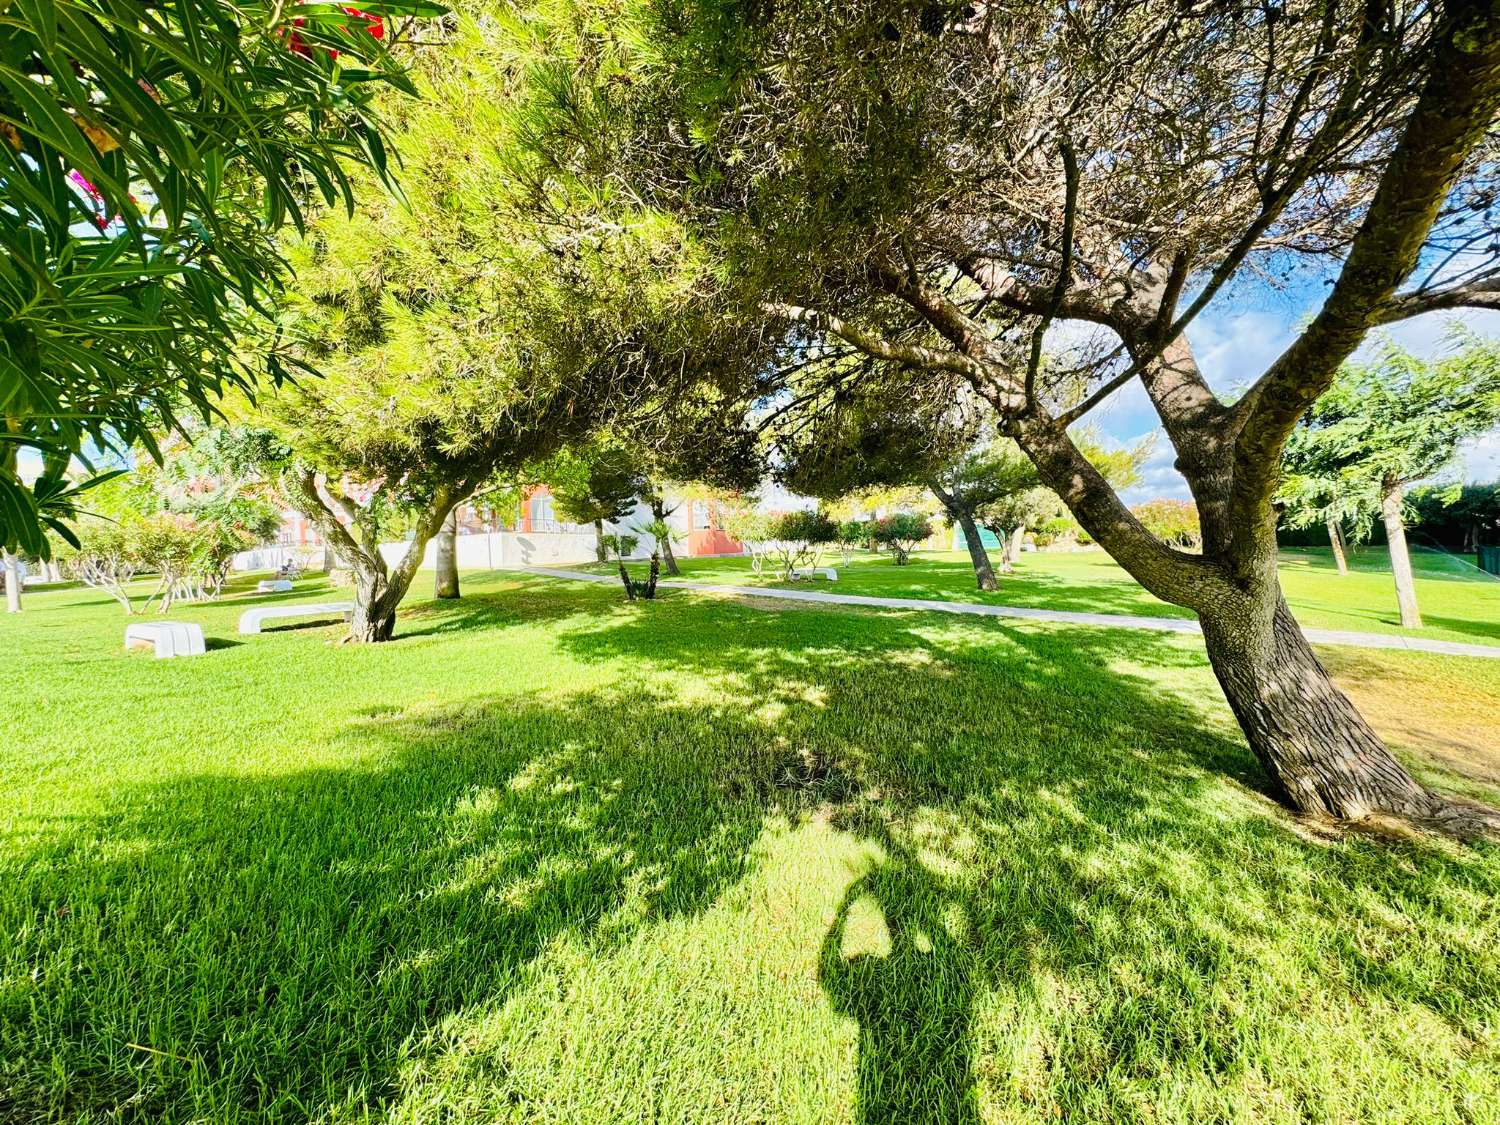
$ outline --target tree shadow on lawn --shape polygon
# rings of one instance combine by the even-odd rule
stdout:
[[[1397,846],[1319,836],[1292,822],[1265,795],[1267,780],[1225,715],[1214,717],[1197,702],[1210,677],[1178,687],[1156,679],[1203,666],[1201,653],[1168,639],[1096,629],[1004,629],[1006,644],[982,633],[994,624],[931,628],[918,614],[846,615],[800,610],[738,613],[732,628],[708,632],[651,621],[649,612],[567,636],[564,643],[581,656],[647,659],[730,681],[770,719],[773,740],[799,774],[823,779],[834,825],[878,846],[882,858],[848,887],[820,953],[820,978],[833,1007],[859,1024],[859,1117],[865,1122],[978,1122],[981,1097],[1009,1096],[1014,1111],[1051,1102],[1065,1114],[1131,1116],[1130,1091],[1160,1082],[1162,1068],[1199,1066],[1211,1080],[1252,1056],[1262,1027],[1243,1019],[1246,995],[1270,995],[1264,1018],[1289,1028],[1304,1024],[1307,996],[1282,989],[1285,967],[1266,955],[1277,942],[1296,957],[1312,923],[1319,954],[1360,988],[1448,1021],[1461,1042],[1480,1031],[1500,992],[1500,969],[1480,933],[1413,944],[1412,917],[1389,904],[1451,887],[1500,892],[1500,872],[1480,854],[1425,843]],[[1036,1029],[975,1028],[975,1001],[999,992],[1032,1012],[1075,1003],[1080,1023],[1039,1048]],[[1468,941],[1473,960],[1461,966],[1444,952],[1444,941]],[[1142,673],[1114,671],[1123,656],[1145,667]]]
[[[1160,1082],[1161,1065],[1224,1069],[1267,1028],[1238,1012],[1246,994],[1269,990],[1268,949],[1315,921],[1316,954],[1400,1003],[1432,1008],[1476,1038],[1499,983],[1489,961],[1417,951],[1385,959],[1381,942],[1410,942],[1410,918],[1385,906],[1392,897],[1440,898],[1449,886],[1500,895],[1500,879],[1469,852],[1324,843],[1298,834],[1252,790],[1263,781],[1242,743],[1168,679],[1201,666],[1201,656],[1164,638],[1099,630],[1042,631],[892,614],[765,610],[700,600],[616,607],[555,589],[519,592],[596,613],[556,637],[564,653],[633,670],[619,685],[554,698],[495,695],[428,709],[365,709],[345,735],[367,764],[278,777],[200,776],[113,794],[108,811],[19,861],[12,897],[23,917],[3,919],[34,982],[0,1004],[0,1041],[17,1063],[0,1064],[0,1115],[89,1114],[142,1121],[304,1119],[389,1109],[424,1063],[456,1048],[445,1020],[499,1010],[560,938],[580,942],[601,958],[656,920],[700,914],[746,877],[767,818],[821,817],[879,850],[837,903],[817,963],[830,1005],[858,1023],[858,1114],[863,1121],[977,1121],[981,1097],[1125,1116],[1116,1093]],[[463,1077],[480,1103],[539,1117],[538,1093],[500,1059],[476,1060]],[[978,1009],[999,994],[1036,1025],[997,1025]],[[1037,1053],[1047,1011],[1072,1004],[1071,1023]],[[476,605],[456,615],[468,628],[504,630],[505,620]],[[1288,989],[1265,1018],[1300,1019],[1307,996]],[[1123,655],[1149,673],[1115,671]]]

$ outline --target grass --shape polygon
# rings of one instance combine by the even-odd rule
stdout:
[[[1191,611],[1156,599],[1102,551],[1025,553],[1013,574],[999,576],[998,592],[978,592],[966,552],[918,553],[907,566],[896,567],[888,557],[857,552],[850,566],[842,566],[835,551],[822,558],[840,571],[836,585],[818,579],[783,585],[771,574],[753,575],[748,558],[683,559],[684,580],[712,583],[827,589],[846,594],[986,603],[1089,612],[1191,618]],[[1438,640],[1500,644],[1500,581],[1449,555],[1421,550],[1412,556],[1419,599],[1424,615],[1424,629],[1414,631],[1401,628],[1386,549],[1362,546],[1353,555],[1350,575],[1338,576],[1327,549],[1284,550],[1279,570],[1285,597],[1304,626],[1418,636]],[[612,572],[613,565],[590,564],[579,569]]]
[[[1500,1121],[1500,849],[1316,834],[1275,807],[1189,637],[669,595],[627,606],[616,588],[492,574],[469,577],[461,602],[412,601],[388,646],[336,646],[336,627],[290,628],[239,641],[231,625],[255,594],[173,611],[220,641],[206,657],[166,662],[120,651],[121,615],[90,590],[37,595],[0,637],[0,1121],[181,1122],[810,1121]],[[1397,694],[1428,726],[1385,729],[1426,778],[1499,800],[1500,672],[1487,662],[1360,651],[1334,670],[1370,695]],[[1460,763],[1442,755],[1460,736],[1486,751]],[[316,581],[302,581],[295,598],[327,596]]]

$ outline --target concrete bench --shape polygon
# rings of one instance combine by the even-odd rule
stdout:
[[[791,575],[793,580],[821,575],[832,581],[837,581],[837,573],[834,567],[817,567],[804,570],[792,570]]]
[[[154,648],[156,658],[169,658],[204,654],[206,650],[205,642],[201,626],[193,623],[163,622],[144,622],[127,625],[124,636],[124,642],[126,650],[149,647]]]
[[[346,620],[352,619],[354,605],[350,602],[302,604],[254,608],[246,611],[239,618],[238,630],[240,634],[257,634],[261,632],[262,623],[268,619],[341,616]]]
[[[257,585],[257,592],[264,593],[273,593],[290,592],[293,588],[292,582],[287,579],[269,579],[259,581]]]

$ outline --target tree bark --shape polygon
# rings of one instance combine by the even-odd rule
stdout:
[[[307,502],[303,513],[317,526],[326,543],[347,559],[354,574],[356,596],[348,641],[356,643],[380,642],[392,638],[396,611],[415,576],[429,540],[437,534],[455,506],[471,494],[477,482],[462,480],[436,488],[427,506],[417,518],[407,550],[394,569],[388,567],[371,532],[342,524],[319,492],[316,472],[303,468],[296,475],[296,483]],[[329,496],[353,518],[358,514],[349,500],[330,486]]]
[[[681,574],[673,552],[670,533],[662,537],[659,543],[663,562],[668,576],[675,577]],[[649,501],[654,520],[666,525],[668,512],[663,501],[657,497]]]
[[[605,534],[602,519],[595,519],[594,524],[596,535],[596,562],[603,563],[608,562],[608,553],[605,540]]]
[[[435,597],[439,599],[456,599],[460,597],[460,591],[457,561],[457,507],[455,506],[444,521],[435,541]]]
[[[1383,482],[1381,505],[1402,626],[1415,629],[1423,627],[1419,609],[1402,515],[1403,488],[1398,482]]]
[[[20,613],[22,608],[21,595],[21,580],[18,557],[7,551],[4,555],[5,587],[7,609],[8,613]]]
[[[1278,591],[1271,590],[1274,606],[1268,619],[1263,607],[1244,604],[1201,615],[1207,652],[1216,675],[1254,753],[1293,806],[1304,813],[1342,819],[1358,819],[1381,813],[1421,820],[1444,818],[1450,804],[1426,790],[1399,764],[1322,667]]]
[[[1347,559],[1345,539],[1339,522],[1337,518],[1330,514],[1325,517],[1326,525],[1330,540],[1333,557],[1338,573],[1342,576],[1349,574]]]
[[[978,589],[982,591],[996,591],[999,587],[990,559],[980,537],[981,533],[972,515],[965,509],[951,509],[950,513],[961,528],[975,573]]]

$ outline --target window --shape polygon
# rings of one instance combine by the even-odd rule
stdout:
[[[556,523],[551,494],[542,493],[534,496],[530,501],[531,513],[531,523],[534,530],[541,530],[552,529]]]

